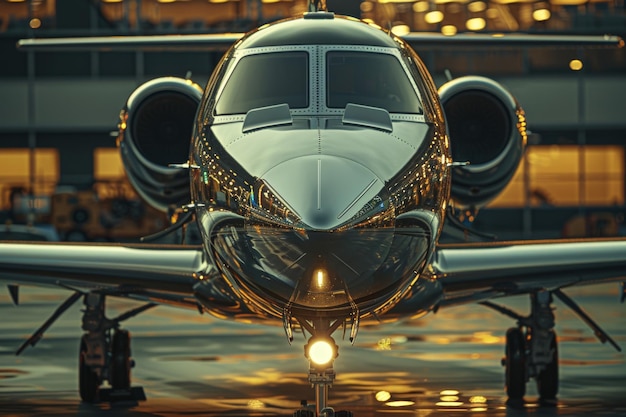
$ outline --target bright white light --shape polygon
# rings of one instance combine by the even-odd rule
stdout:
[[[319,340],[310,344],[308,354],[310,360],[314,363],[318,365],[324,365],[329,363],[333,359],[334,353],[333,348],[329,342],[325,340]]]

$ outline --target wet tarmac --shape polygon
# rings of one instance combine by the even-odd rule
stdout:
[[[77,364],[80,329],[80,302],[68,311],[48,332],[35,348],[27,348],[19,358],[14,353],[28,335],[40,325],[69,294],[59,291],[23,289],[21,306],[14,308],[7,293],[0,295],[0,416],[290,416],[303,399],[313,401],[314,393],[306,381],[308,365],[303,355],[304,338],[300,335],[290,347],[281,328],[232,323],[169,307],[158,307],[124,323],[133,336],[133,384],[143,386],[148,400],[144,402],[92,405],[81,403],[77,391]],[[480,416],[626,416],[626,357],[598,341],[582,321],[557,301],[557,331],[559,335],[561,386],[557,408],[537,407],[535,384],[529,382],[526,408],[519,409],[506,408],[503,387],[504,371],[500,363],[506,329],[514,324],[512,320],[481,306],[464,306],[439,312],[416,321],[361,330],[353,347],[348,341],[339,341],[339,356],[335,363],[337,379],[330,393],[330,404],[336,408],[353,411],[356,417],[385,416],[456,416],[463,413]],[[626,349],[626,304],[619,304],[618,284],[566,291]],[[138,304],[110,299],[107,314],[112,317]],[[500,302],[523,312],[528,308],[527,296]]]

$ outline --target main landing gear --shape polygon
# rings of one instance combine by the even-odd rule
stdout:
[[[33,346],[40,340],[47,329],[70,307],[80,298],[83,297],[85,309],[83,311],[82,328],[86,333],[81,337],[79,355],[79,393],[82,400],[89,403],[102,402],[129,401],[137,401],[146,400],[142,387],[131,387],[130,371],[134,364],[131,358],[130,335],[128,331],[119,328],[121,322],[155,306],[155,304],[146,304],[125,313],[114,319],[108,319],[105,315],[105,294],[95,292],[85,293],[77,291],[69,297],[33,335],[23,343],[16,353],[18,355],[28,346]],[[104,382],[109,382],[109,388],[101,388]]]
[[[531,312],[529,316],[522,316],[505,307],[489,302],[480,303],[517,320],[517,326],[509,329],[506,334],[505,354],[502,363],[505,368],[505,387],[508,398],[507,404],[513,407],[523,407],[526,390],[526,384],[531,378],[535,378],[540,406],[556,406],[559,382],[558,344],[556,334],[554,330],[555,320],[552,304],[553,296],[556,296],[575,312],[588,324],[603,343],[608,341],[620,352],[618,345],[570,298],[558,289],[551,291],[544,290],[531,293]]]
[[[95,402],[134,401],[145,400],[145,395],[141,387],[131,387],[131,379],[130,374],[135,362],[131,360],[130,335],[128,331],[119,328],[119,322],[154,306],[149,304],[129,312],[113,320],[105,318],[105,295],[90,292],[84,296],[85,311],[83,311],[82,328],[86,333],[81,337],[79,356],[79,391],[81,399],[85,402]],[[105,381],[109,382],[110,388],[100,388]]]

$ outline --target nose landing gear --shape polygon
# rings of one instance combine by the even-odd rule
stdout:
[[[313,335],[308,341],[304,348],[305,357],[309,360],[309,371],[308,380],[315,391],[315,404],[308,405],[306,401],[302,401],[303,408],[294,412],[293,417],[353,417],[352,413],[344,410],[340,411],[335,411],[332,407],[328,406],[328,392],[336,377],[333,367],[334,361],[338,355],[338,348],[333,338],[330,336],[339,325],[338,321],[331,324],[318,322],[314,325],[304,322],[303,327],[307,328]]]

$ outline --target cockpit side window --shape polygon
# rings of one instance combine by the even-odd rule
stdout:
[[[308,53],[303,51],[292,51],[288,52],[265,53],[245,56],[239,61],[224,88],[216,104],[216,115],[239,114],[245,114],[251,109],[285,103],[292,109],[297,108],[305,108],[309,106],[308,81]]]
[[[398,59],[394,55],[352,51],[329,51],[326,56],[327,98],[327,107],[332,108],[345,108],[346,104],[351,103],[381,108],[385,109],[391,113],[401,113],[422,114],[421,104],[417,94]]]

